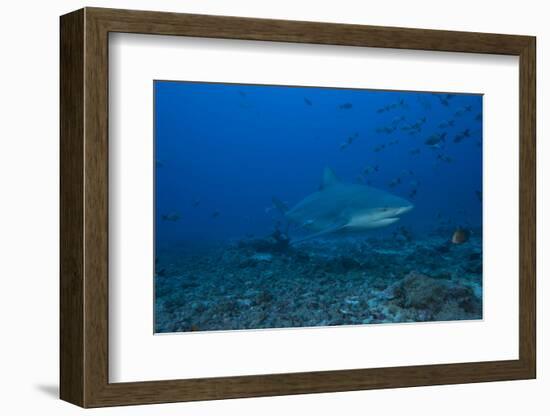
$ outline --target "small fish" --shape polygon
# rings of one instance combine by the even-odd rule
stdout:
[[[482,192],[478,190],[475,191],[476,196],[480,203],[481,201],[482,203]]]
[[[276,209],[280,214],[285,215],[289,208],[287,203],[280,200],[277,197],[273,196],[272,199],[272,208]]]
[[[438,93],[434,93],[431,95],[435,95],[443,105],[447,106],[449,105],[449,101],[456,97],[456,94],[449,94],[451,93],[444,94]]]
[[[353,106],[352,103],[345,103],[341,104],[337,107],[341,110],[347,110],[352,109]]]
[[[241,97],[246,97],[247,93],[246,95],[246,92],[239,90],[238,93]]]
[[[358,134],[357,132],[347,138],[347,142],[348,144],[352,144],[354,140],[358,138]]]
[[[313,105],[312,101],[307,98],[304,97],[304,101],[306,105],[311,106]]]
[[[397,139],[393,140],[392,140],[388,142],[388,144],[389,146],[396,145],[399,143],[399,140]]]
[[[475,116],[474,120],[479,122],[482,121],[482,114],[481,112],[479,113]]]
[[[342,151],[346,149],[348,147],[349,143],[345,142],[343,142],[342,144],[341,142],[339,149],[340,147],[340,151]]]
[[[427,121],[426,117],[422,117],[414,123],[401,127],[402,132],[403,131],[407,131],[410,135],[418,134],[422,131],[422,127],[426,122]]]
[[[406,103],[405,103],[404,99],[400,99],[398,102],[389,104],[386,105],[377,109],[377,112],[380,113],[388,112],[397,108],[408,108]]]
[[[426,123],[427,122],[427,118],[424,116],[420,118],[415,124],[416,125],[421,125]]]
[[[441,105],[448,107],[449,105],[449,100],[443,96],[437,95],[437,99],[438,98]]]
[[[211,214],[211,218],[216,218],[220,216],[220,211],[217,210],[215,211]]]
[[[415,188],[413,189],[409,192],[408,197],[411,199],[415,199],[417,195],[417,189]]]
[[[398,103],[397,104],[398,107],[401,108],[408,108],[408,106],[404,99],[400,99]]]
[[[437,157],[437,159],[441,161],[446,163],[450,163],[452,162],[452,158],[450,156],[441,154],[438,154]]]
[[[440,148],[442,144],[445,141],[446,133],[434,133],[423,142],[428,146],[432,147],[433,148]]]
[[[199,206],[201,201],[200,198],[195,198],[192,203],[192,207],[195,208]]]
[[[180,216],[179,213],[171,213],[169,214],[163,214],[161,217],[163,221],[169,221],[176,222],[180,220]]]
[[[158,168],[164,167],[164,163],[162,161],[158,160],[155,161],[155,166]]]
[[[401,184],[401,180],[400,178],[396,178],[388,183],[388,186],[391,188],[393,188]]]
[[[384,149],[386,148],[385,144],[380,144],[378,145],[373,148],[374,152],[379,152]]]
[[[375,172],[378,172],[379,170],[379,166],[377,165],[373,166],[369,166],[363,169],[363,175],[365,175],[365,176]]]
[[[420,148],[413,148],[415,149],[411,149],[409,152],[410,155],[416,155],[420,154],[421,150]]]
[[[454,114],[455,117],[459,117],[463,116],[466,112],[471,112],[472,108],[472,106],[470,105],[466,106],[465,106],[456,111]]]
[[[409,182],[411,183],[409,183],[411,187],[416,188],[418,188],[419,184],[419,182],[415,180],[411,181]]]
[[[468,129],[466,129],[460,133],[458,133],[455,137],[453,141],[455,143],[459,143],[464,139],[468,137],[470,137],[470,130]]]
[[[408,169],[404,169],[401,171],[401,175],[404,176],[414,176],[414,172],[413,171],[409,169],[407,170]]]
[[[393,127],[385,126],[384,127],[380,127],[376,129],[376,133],[380,134],[382,133],[386,134],[390,134],[394,132],[396,129],[396,127],[392,126]]]
[[[439,124],[438,127],[442,129],[453,127],[455,122],[454,120],[447,120],[449,121],[444,121]]]
[[[458,227],[454,232],[451,240],[453,244],[462,244],[468,241],[470,237],[470,232],[460,227]]]

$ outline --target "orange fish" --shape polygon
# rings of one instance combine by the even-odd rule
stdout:
[[[453,244],[462,244],[468,241],[470,236],[470,232],[469,231],[459,227],[454,232],[451,240]]]

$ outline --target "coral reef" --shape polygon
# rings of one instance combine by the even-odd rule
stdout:
[[[443,278],[434,278],[412,271],[406,277],[391,285],[384,292],[384,297],[389,300],[391,305],[395,305],[403,309],[414,309],[418,316],[417,320],[441,320],[436,316],[450,316],[450,319],[475,319],[481,308],[481,300],[476,297],[472,288]]]
[[[481,240],[474,234],[467,244],[448,245],[448,238],[436,235],[414,240],[410,233],[384,238],[332,240],[315,240],[292,246],[285,234],[275,234],[263,239],[252,239],[215,245],[198,251],[182,248],[159,252],[156,264],[155,289],[155,332],[168,332],[296,327],[482,319],[482,267]]]

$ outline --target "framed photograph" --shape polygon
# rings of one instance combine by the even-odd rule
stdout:
[[[92,407],[526,379],[536,377],[535,290],[535,37],[91,8],[85,8],[61,17],[61,398],[83,407]]]

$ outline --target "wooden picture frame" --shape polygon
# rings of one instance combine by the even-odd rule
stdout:
[[[535,37],[523,36],[306,22],[92,8],[85,8],[63,16],[60,21],[61,37],[61,153],[60,334],[60,395],[62,399],[83,407],[92,407],[345,391],[536,378],[535,280],[536,225],[535,74]],[[114,32],[354,46],[509,55],[519,56],[520,74],[520,144],[520,179],[519,360],[514,360],[297,373],[122,383],[109,383],[108,374],[108,109],[108,34]]]

